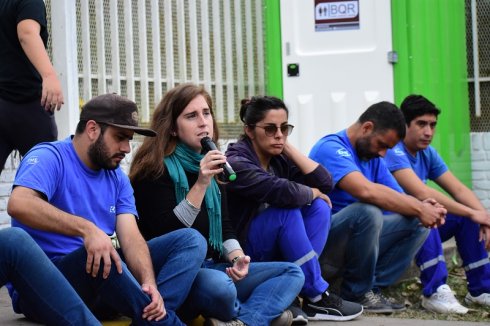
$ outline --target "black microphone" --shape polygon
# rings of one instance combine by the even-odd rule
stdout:
[[[226,162],[220,166],[223,168],[223,175],[224,173],[226,179],[230,181],[232,181],[236,180],[236,174],[228,162]],[[201,145],[203,149],[207,152],[211,150],[218,150],[217,146],[214,143],[211,138],[210,138],[206,136],[206,137],[201,138]]]

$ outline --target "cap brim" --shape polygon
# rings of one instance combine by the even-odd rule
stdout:
[[[157,136],[157,134],[154,130],[147,128],[143,128],[134,126],[122,125],[110,123],[107,123],[105,124],[124,129],[132,130],[136,133],[149,137],[153,137]]]

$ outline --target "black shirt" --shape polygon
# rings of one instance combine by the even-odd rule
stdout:
[[[43,0],[0,0],[0,98],[8,101],[17,102],[28,102],[36,99],[40,99],[42,90],[42,79],[41,77],[24,52],[18,38],[17,31],[17,26],[20,21],[27,19],[31,19],[37,21],[41,26],[40,35],[46,48],[47,44],[48,36],[47,28],[46,9]]]
[[[147,240],[178,229],[186,227],[177,217],[173,211],[177,204],[174,183],[165,169],[164,175],[155,180],[144,179],[144,180],[132,181],[137,211],[139,216],[138,225],[143,236]],[[223,241],[231,239],[236,239],[236,234],[228,215],[228,210],[225,190],[223,186],[218,184],[221,194],[221,206],[222,231]],[[205,201],[203,200],[200,211],[191,227],[197,230],[207,239],[209,239],[209,221]],[[189,188],[192,188],[199,175],[185,171],[188,180]],[[213,257],[216,260],[223,260],[224,257],[219,257],[218,253],[214,251],[209,244],[207,258]]]

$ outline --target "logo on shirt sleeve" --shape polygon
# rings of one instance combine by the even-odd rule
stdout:
[[[404,151],[398,148],[395,148],[394,150],[394,154],[397,156],[405,156],[405,155]]]
[[[116,209],[115,206],[110,206],[109,208],[109,212],[115,214],[116,213]]]
[[[26,164],[33,165],[37,164],[41,160],[39,160],[38,156],[32,156],[27,160]]]
[[[351,155],[345,148],[341,148],[336,151],[336,154],[339,156],[346,157],[350,157]]]

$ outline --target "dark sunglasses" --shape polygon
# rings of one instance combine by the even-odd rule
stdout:
[[[294,126],[289,124],[279,126],[273,125],[260,126],[258,125],[253,125],[250,127],[258,127],[264,129],[266,136],[271,137],[275,136],[276,133],[279,128],[281,132],[284,135],[289,136],[292,132]]]

